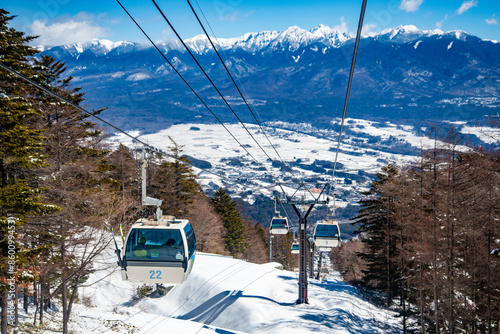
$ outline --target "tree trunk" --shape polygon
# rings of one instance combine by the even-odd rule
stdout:
[[[420,259],[419,268],[419,299],[420,303],[419,307],[420,309],[420,313],[419,318],[420,316],[420,322],[421,334],[424,334],[425,332],[424,310],[423,289],[423,265],[421,260]]]
[[[423,269],[422,252],[419,256],[419,292],[420,324],[421,334],[425,333],[424,308],[423,285]],[[420,192],[419,196],[420,200],[420,209],[419,207],[420,215],[420,220],[423,221],[424,214],[423,213],[423,196],[424,186],[423,182],[424,168],[423,151],[421,154],[421,160],[420,183]],[[424,235],[424,230],[422,226],[420,228],[420,244],[423,245]]]
[[[454,162],[455,156],[455,152],[453,148],[453,153],[451,159],[451,165],[448,178],[450,183],[449,187],[450,199],[448,214],[449,228],[449,265],[448,269],[449,285],[449,327],[450,325],[449,334],[455,334],[454,303],[454,241],[454,224],[455,214],[454,209],[455,193],[455,166]]]
[[[48,284],[44,283],[41,287],[41,288],[43,292],[43,296],[42,301],[43,311],[46,312],[50,306],[50,288]]]
[[[437,264],[438,250],[438,240],[439,226],[437,218],[434,217],[434,234],[433,241],[434,245],[433,250],[433,289],[434,311],[435,333],[438,334],[440,333],[439,322],[439,305],[438,282],[438,275],[437,270],[438,262]],[[436,206],[434,202],[434,215],[435,216]],[[434,197],[434,201],[436,200]]]
[[[488,255],[487,276],[487,287],[488,285],[487,292],[487,314],[488,330],[488,334],[493,334],[492,331],[492,312],[491,308],[492,304],[491,297],[491,289],[492,291],[491,282],[491,263],[490,256]],[[488,250],[491,249],[491,230],[489,230],[488,233]]]
[[[68,314],[67,295],[67,285],[66,278],[62,276],[61,290],[62,288],[62,296],[63,316],[63,334],[68,334]]]
[[[492,227],[494,223],[492,219],[492,202],[493,204],[492,198],[491,189],[489,193],[488,218],[488,224],[487,247],[487,304],[487,316],[488,330],[488,334],[492,334],[492,321],[491,316],[492,318],[491,301],[491,289],[492,291],[491,282],[491,268],[492,264],[491,261],[491,257],[489,253],[492,248],[491,242],[492,240]]]
[[[387,283],[386,281],[387,287],[387,307],[389,308],[391,304],[392,297],[391,290],[391,276],[390,271],[391,273],[390,256],[390,203],[390,199],[389,197],[388,201],[387,222],[386,226],[387,240],[386,252],[387,260],[387,265],[386,263],[387,269]]]
[[[28,288],[24,288],[23,295],[23,307],[26,314],[28,314],[28,306],[29,302],[28,293]]]
[[[18,302],[18,288],[16,283],[15,292],[15,297],[14,295],[15,301],[15,316],[14,325],[13,334],[18,334],[19,332],[18,328],[19,326],[19,321]]]
[[[68,323],[69,321],[68,316],[68,312],[67,289],[67,276],[66,278],[64,274],[65,264],[65,246],[64,241],[61,246],[61,270],[62,268],[63,272],[61,275],[61,287],[62,291],[63,321],[63,334],[68,334]],[[62,229],[63,231],[64,229],[64,225]]]
[[[406,313],[405,290],[405,281],[404,258],[404,251],[403,253],[404,245],[404,231],[403,227],[404,225],[403,208],[403,204],[404,198],[400,198],[401,205],[400,230],[401,236],[400,244],[401,250],[400,250],[401,282],[401,300],[403,311],[402,309],[403,317],[403,334],[406,334]]]
[[[438,253],[439,231],[439,223],[437,217],[437,195],[436,193],[438,189],[437,184],[437,131],[434,132],[434,137],[433,166],[433,184],[432,188],[433,194],[433,202],[432,204],[433,208],[434,236],[433,241],[434,245],[433,250],[433,291],[434,307],[434,311],[435,333],[438,334],[440,333],[439,319],[439,306],[438,283],[438,274],[437,269],[438,265],[437,263]]]
[[[8,291],[6,290],[1,292],[1,334],[8,334],[8,319],[7,315],[8,307]]]
[[[44,308],[44,290],[43,285],[43,283],[44,285],[43,278],[40,281],[39,288],[40,294],[38,300],[39,298],[39,308],[40,320],[40,324],[43,324]]]
[[[478,315],[478,310],[477,306],[472,308],[474,309],[473,310],[471,315],[471,319],[473,326],[473,332],[477,334],[478,328],[478,319],[477,321]],[[477,247],[473,247],[472,269],[471,269],[474,274],[474,277],[477,272],[477,262],[476,264],[477,256],[477,252],[476,254]],[[477,283],[475,278],[471,283],[472,293],[472,301],[476,302],[478,300],[476,288],[478,284]],[[477,239],[475,234],[477,230],[473,229],[472,234],[472,240],[473,242]]]
[[[36,319],[38,311],[38,292],[36,282],[33,283],[34,293],[34,302],[35,308],[34,317],[33,326],[37,325],[36,324]]]
[[[76,298],[77,293],[78,289],[78,283],[80,279],[81,276],[80,271],[76,276],[74,283],[75,281],[75,283],[72,288],[72,292],[68,303],[67,314],[68,319],[70,318],[71,314],[72,307],[73,303]]]

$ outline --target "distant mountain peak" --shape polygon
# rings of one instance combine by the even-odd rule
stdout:
[[[124,41],[113,42],[109,40],[105,39],[93,39],[85,43],[81,43],[65,44],[54,48],[60,48],[64,50],[74,56],[76,56],[83,53],[83,52],[90,51],[98,56],[105,55],[114,50],[121,50],[125,51],[133,49],[140,46],[140,44],[132,42]],[[50,49],[50,47],[39,47],[38,50],[45,51]]]
[[[413,25],[401,25],[397,27],[385,29],[375,36],[381,38],[386,38],[390,40],[399,40],[404,39],[404,41],[410,40],[414,37],[417,37],[425,35],[425,32],[419,29]]]
[[[335,29],[323,24],[319,24],[308,31],[297,26],[292,26],[282,31],[270,31],[250,32],[238,37],[212,39],[219,48],[226,49],[240,49],[251,52],[265,52],[279,49],[293,51],[312,44],[321,44],[327,47],[339,47],[352,38],[344,32],[340,32]],[[385,29],[373,37],[380,41],[389,41],[399,43],[412,42],[422,37],[439,36],[448,36],[460,40],[464,40],[472,35],[460,30],[445,32],[439,29],[429,30],[421,30],[413,25],[401,25],[397,27]],[[151,46],[137,43],[122,41],[114,42],[104,39],[94,39],[88,42],[69,44],[57,47],[43,46],[36,47],[41,51],[46,51],[52,48],[61,48],[72,55],[76,56],[89,50],[96,55],[105,55],[114,50],[119,53],[126,52],[139,48],[147,48]],[[193,51],[200,54],[208,52],[213,49],[206,36],[201,34],[184,41]],[[158,45],[167,52],[173,50],[184,52],[184,48],[178,40],[172,39]]]
[[[332,33],[339,34],[339,32],[334,29],[322,24],[319,25],[314,27],[309,31],[313,34],[321,34],[325,35],[332,34]]]
[[[397,27],[385,29],[374,37],[380,39],[386,39],[391,40],[397,42],[407,42],[412,41],[420,37],[443,36],[449,36],[458,40],[462,40],[463,41],[471,35],[464,31],[460,30],[456,30],[445,32],[440,29],[428,30],[419,30],[416,26],[412,25],[401,25]]]
[[[460,30],[455,30],[447,33],[447,34],[452,35],[454,35],[455,38],[459,40],[465,40],[468,36],[472,36],[471,35],[464,31]]]
[[[284,31],[282,32],[285,34],[301,34],[307,32],[307,30],[305,30],[297,26],[290,26]]]
[[[417,33],[421,31],[422,30],[418,29],[415,25],[401,25],[394,29],[396,30],[405,33]]]
[[[500,78],[500,44],[485,41],[461,31],[421,30],[413,26],[398,26],[375,36],[364,38],[359,52],[352,97],[354,113],[375,115],[384,114],[421,120],[424,114],[429,118],[441,116],[453,118],[480,116],[496,111],[500,106],[497,91]],[[335,28],[321,25],[308,30],[293,26],[283,31],[250,32],[239,37],[217,39],[216,48],[224,51],[230,71],[244,83],[249,96],[274,120],[294,120],[306,115],[311,119],[316,117],[319,109],[333,113],[342,101],[349,75],[350,56],[354,46],[353,38]],[[161,58],[152,46],[123,42],[112,42],[105,40],[94,40],[87,43],[55,47],[44,52],[66,63],[68,74],[74,77],[74,83],[91,92],[89,102],[97,106],[111,106],[113,117],[120,117],[125,127],[130,126],[130,117],[145,125],[146,119],[141,116],[144,109],[148,120],[158,117],[169,124],[194,119],[212,122],[211,115],[199,108],[199,103],[179,85],[179,80],[173,69]],[[157,45],[180,74],[212,104],[219,105],[205,78],[178,40],[171,39]],[[206,36],[199,35],[185,41],[209,75],[236,105],[240,104],[224,69],[218,61]],[[454,110],[461,107],[476,106],[465,116]],[[232,121],[231,115],[223,115],[223,121]],[[142,110],[137,114],[128,109]]]

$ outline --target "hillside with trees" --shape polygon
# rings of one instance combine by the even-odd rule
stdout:
[[[0,254],[1,334],[7,334],[9,327],[18,327],[18,309],[22,306],[27,313],[30,301],[36,306],[35,324],[43,324],[45,314],[56,300],[61,307],[63,322],[62,332],[67,333],[73,305],[78,297],[78,290],[94,270],[93,262],[106,248],[113,247],[110,229],[118,230],[119,224],[126,233],[135,220],[150,213],[140,205],[140,168],[134,152],[122,145],[112,148],[106,140],[107,135],[90,116],[27,84],[5,70],[0,70]],[[162,209],[165,213],[190,220],[196,235],[198,251],[237,256],[257,262],[265,262],[265,240],[260,237],[261,230],[242,220],[232,200],[224,198],[225,202],[208,198],[197,183],[188,159],[182,156],[182,147],[173,141],[170,153],[175,159],[154,155],[149,157],[148,195],[163,199]],[[13,15],[0,9],[0,62],[62,96],[76,105],[83,105],[86,95],[80,88],[71,86],[72,77],[66,75],[66,65],[51,56],[40,56],[28,43],[35,38],[9,27]],[[95,116],[103,110],[93,110]]]
[[[382,169],[361,203],[362,207],[355,222],[360,225],[358,238],[331,253],[332,261],[347,280],[383,293],[386,305],[399,307],[409,329],[419,333],[497,333],[500,329],[500,176],[500,155],[497,148],[476,148],[465,151],[459,137],[450,129],[446,145],[423,152],[420,161],[407,166],[388,166]]]

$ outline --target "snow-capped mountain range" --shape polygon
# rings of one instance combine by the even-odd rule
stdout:
[[[350,110],[352,116],[401,118],[417,121],[431,118],[439,120],[473,120],[498,111],[500,104],[500,42],[481,39],[462,31],[420,30],[414,26],[398,26],[361,39],[351,95]],[[227,66],[239,80],[264,120],[313,121],[326,123],[340,112],[345,92],[355,38],[320,24],[309,31],[292,26],[284,31],[265,31],[245,34],[239,37],[214,40],[223,51]],[[129,42],[113,42],[106,40],[94,40],[87,43],[39,48],[43,53],[52,55],[68,64],[68,73],[75,77],[74,84],[82,86],[92,107],[110,107],[105,116],[127,127],[133,124],[140,127],[151,118],[169,124],[197,120],[210,122],[214,119],[182,82],[152,46]],[[193,87],[226,121],[235,121],[224,108],[220,99],[179,41],[170,40],[158,45],[166,56]],[[185,41],[209,75],[232,104],[238,107],[242,103],[205,35],[199,35]]]
[[[339,47],[354,37],[321,24],[308,31],[295,26],[290,27],[284,31],[267,31],[246,33],[242,36],[233,38],[213,38],[213,42],[223,50],[236,49],[254,52],[265,49],[276,50],[287,45],[289,51],[295,51],[310,44],[319,43],[327,47]],[[452,36],[459,40],[465,41],[467,37],[474,37],[461,30],[445,32],[439,29],[431,30],[421,30],[412,25],[406,25],[386,29],[373,37],[380,41],[392,41],[398,43],[406,43],[422,37],[439,36]],[[151,45],[145,45],[137,43],[124,41],[113,42],[105,39],[94,39],[86,43],[78,43],[62,45],[55,48],[61,48],[74,56],[89,51],[98,56],[105,55],[114,50],[118,54],[151,47]],[[202,34],[185,40],[186,44],[196,53],[204,53],[213,51],[211,46],[206,36]],[[184,47],[178,40],[170,40],[159,44],[164,51],[183,51]],[[54,48],[53,46],[39,46],[40,51],[47,51]],[[491,43],[498,43],[496,40]]]

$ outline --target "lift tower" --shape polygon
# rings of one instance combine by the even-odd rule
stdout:
[[[299,239],[300,250],[299,257],[300,261],[299,266],[299,287],[297,304],[308,303],[307,276],[306,245],[307,239],[307,218],[316,204],[328,204],[328,198],[321,200],[321,198],[328,184],[325,184],[318,195],[316,197],[312,191],[306,189],[306,185],[302,182],[299,187],[291,197],[287,195],[281,183],[278,183],[282,191],[284,196],[275,199],[279,202],[277,203],[289,204],[291,205],[299,218]],[[302,189],[304,191],[309,193],[309,198],[304,197],[297,199],[295,195]],[[299,205],[310,205],[304,216],[297,207]]]

